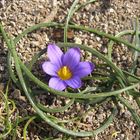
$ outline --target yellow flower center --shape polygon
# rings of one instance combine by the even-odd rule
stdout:
[[[67,80],[71,78],[72,76],[72,74],[70,70],[67,66],[63,66],[63,67],[59,69],[58,74],[59,77],[63,80]]]

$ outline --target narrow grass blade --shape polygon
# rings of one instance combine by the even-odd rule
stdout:
[[[23,131],[23,136],[24,140],[28,140],[26,139],[27,135],[27,128],[31,122],[35,119],[36,119],[36,116],[34,116],[30,118],[25,125]]]
[[[66,44],[67,40],[67,36],[68,26],[70,19],[74,13],[75,11],[75,9],[74,9],[79,1],[80,0],[75,0],[70,8],[69,12],[68,10],[68,15],[66,21],[66,23],[64,29],[64,41]]]
[[[65,106],[61,107],[52,108],[46,107],[43,105],[39,103],[37,103],[37,105],[42,111],[50,113],[63,112],[69,108],[74,102],[74,99],[71,99]]]
[[[139,33],[139,21],[140,20],[136,19],[136,24],[135,37],[135,46],[136,48],[140,48],[140,44]],[[138,51],[134,51],[133,56],[134,60],[133,61],[131,72],[132,74],[135,73],[137,65],[137,60],[139,53]]]

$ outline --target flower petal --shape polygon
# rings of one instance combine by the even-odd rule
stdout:
[[[79,77],[82,78],[86,76],[92,72],[94,70],[95,66],[93,63],[89,62],[80,62],[76,68],[74,69],[73,73],[74,75]]]
[[[51,63],[55,64],[59,66],[62,66],[61,58],[62,58],[63,53],[59,47],[54,44],[49,44],[48,47],[47,51],[48,55],[49,60],[50,58]]]
[[[56,77],[52,77],[49,81],[49,87],[53,88],[57,90],[60,90],[61,91],[65,89],[67,85],[66,84],[65,82],[60,79]]]
[[[68,66],[71,70],[75,69],[73,68],[76,67],[76,64],[77,66],[80,61],[80,49],[78,48],[72,48],[70,49],[63,55],[62,59],[63,65],[64,65]]]
[[[48,74],[52,76],[57,76],[57,72],[59,68],[55,65],[48,61],[47,61],[43,63],[42,66],[43,71]]]
[[[67,85],[75,89],[76,88],[80,88],[82,84],[81,83],[81,79],[78,77],[76,76],[70,79],[65,81]]]

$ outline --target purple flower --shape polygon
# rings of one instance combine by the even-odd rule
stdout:
[[[79,78],[82,78],[86,76],[92,72],[95,66],[90,62],[80,62],[80,49],[78,48],[70,48],[64,55],[63,53],[59,47],[54,44],[49,44],[47,50],[48,57],[50,61],[45,61],[42,65],[43,71],[48,74],[52,76],[50,80],[49,81],[49,86],[54,89],[62,91],[63,90],[68,86],[69,86],[75,89],[76,88],[80,88],[82,84],[81,83],[81,79]]]

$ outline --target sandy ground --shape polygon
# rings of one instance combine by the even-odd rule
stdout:
[[[72,0],[7,0],[0,0],[0,19],[5,28],[8,33],[14,37],[28,27],[41,22],[48,22],[53,21],[57,22],[64,23],[67,16],[68,10],[73,2]],[[136,17],[140,18],[140,0],[97,0],[97,2],[90,4],[83,8],[79,11],[74,14],[72,21],[76,23],[98,29],[107,33],[114,35],[124,30],[130,29],[134,29],[134,22]],[[140,138],[139,130],[138,128],[132,119],[130,114],[128,110],[120,104],[117,116],[111,125],[103,132],[94,138],[83,138],[83,140],[139,140]],[[30,60],[36,51],[37,52],[46,47],[47,43],[54,41],[60,41],[64,38],[56,32],[60,32],[50,29],[46,29],[48,30],[37,31],[24,38],[17,46],[17,51],[22,60],[25,61]],[[97,128],[103,120],[107,117],[110,112],[111,108],[111,102],[106,102],[99,107],[95,106],[93,110],[87,115],[84,121],[85,125],[84,126],[77,124],[79,129],[90,130]],[[95,48],[104,54],[107,54],[106,41],[104,38],[100,38],[93,34],[84,33],[80,31],[74,31],[74,35],[72,36],[71,41],[80,43],[87,44],[91,47]],[[44,136],[56,138],[60,137],[64,137],[64,135],[54,130],[46,124],[42,122],[38,123],[45,129],[43,130],[37,127],[38,122],[35,122],[29,127],[28,132],[28,139],[33,140],[41,140]],[[14,99],[16,103],[17,109],[20,115],[24,116],[32,114],[31,107],[26,99],[23,94],[16,90],[10,94],[10,98]],[[113,54],[114,62],[119,66],[125,67],[130,63],[132,63],[131,54],[129,50],[125,47],[121,49],[115,47]],[[0,79],[1,83],[5,83],[8,79],[8,76],[6,64],[6,58],[7,50],[5,46],[1,40],[0,43]],[[82,110],[88,109],[83,105],[76,104],[71,108],[76,110],[71,112],[71,116],[78,114]],[[18,135],[17,139],[22,139],[22,131],[24,124],[21,124],[18,129]],[[54,97],[50,97],[51,102],[56,102],[50,105],[62,104]],[[45,104],[48,100],[45,95],[38,98]],[[70,116],[66,114],[54,114],[59,117],[62,115],[64,119]],[[135,103],[133,103],[133,99],[130,98],[130,103],[135,106]],[[80,0],[81,4],[87,0]],[[77,138],[71,138],[74,139],[79,139]],[[136,111],[140,112],[140,110]]]

